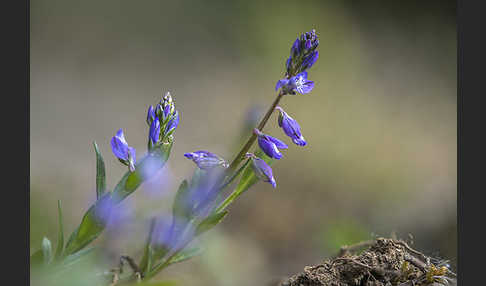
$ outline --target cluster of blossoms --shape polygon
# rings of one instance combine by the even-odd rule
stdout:
[[[279,96],[288,95],[295,95],[296,93],[305,94],[309,93],[314,87],[314,82],[307,79],[308,75],[307,70],[311,68],[318,59],[318,52],[316,49],[319,43],[315,30],[310,31],[303,34],[295,40],[286,63],[286,78],[279,80],[276,85],[276,90],[281,90]],[[301,132],[301,129],[297,121],[287,114],[280,105],[274,108],[279,111],[278,124],[283,130],[286,135],[291,138],[294,143],[299,146],[304,146],[307,144]],[[279,160],[283,156],[279,149],[287,149],[288,145],[274,137],[264,133],[256,127],[253,131],[257,137],[257,141],[260,148],[268,157]],[[216,167],[229,167],[224,159],[208,151],[197,151],[190,153],[183,154],[189,159],[193,160],[199,168],[207,170]],[[276,189],[276,184],[271,167],[262,159],[251,153],[247,153],[246,157],[251,159],[254,172],[260,179],[271,184]]]
[[[155,108],[151,105],[149,106],[146,121],[149,126],[148,147],[149,151],[167,140],[171,140],[173,134],[179,123],[179,112],[175,108],[175,104],[169,92],[168,91],[156,106]],[[130,147],[125,139],[124,134],[122,129],[119,129],[116,134],[111,140],[111,146],[113,154],[119,159],[119,161],[128,166],[131,172],[135,171],[136,155],[136,150],[132,147]]]
[[[296,91],[301,94],[307,94],[314,88],[314,82],[307,80],[308,75],[306,71],[314,65],[318,58],[319,54],[317,50],[316,50],[319,44],[319,40],[314,29],[312,31],[304,33],[298,38],[297,38],[292,46],[289,57],[286,62],[286,77],[278,81],[275,88],[277,90],[281,89],[281,93],[295,95]]]

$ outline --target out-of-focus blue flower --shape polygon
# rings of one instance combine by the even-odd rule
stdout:
[[[149,140],[151,140],[152,144],[155,145],[158,143],[160,134],[160,123],[158,118],[156,117],[152,122],[151,126],[150,124],[149,136]]]
[[[215,154],[208,151],[200,150],[201,151],[197,151],[189,153],[185,153],[184,156],[189,159],[193,161],[200,169],[206,170],[211,169],[218,166],[228,167],[228,165],[225,160]]]
[[[251,153],[247,153],[246,156],[252,158],[252,168],[256,176],[265,182],[267,182],[271,184],[273,188],[276,188],[276,183],[271,167],[262,159],[257,157],[253,154]]]
[[[303,72],[289,79],[282,79],[277,82],[275,89],[276,90],[282,89],[283,94],[290,94],[295,95],[296,91],[301,94],[307,94],[312,90],[314,86],[314,82],[307,79],[309,73]]]
[[[309,32],[304,33],[299,37],[295,40],[291,48],[290,55],[286,62],[286,66],[287,72],[286,77],[289,78],[310,68],[316,61],[318,57],[318,53],[316,50],[319,44],[319,41],[315,30],[314,29]]]
[[[122,129],[119,129],[116,134],[111,140],[111,145],[112,151],[117,158],[124,164],[128,166],[131,172],[135,171],[136,154],[136,150],[132,147],[128,146],[128,144],[125,139],[124,134]]]
[[[288,145],[278,139],[271,136],[263,133],[255,127],[254,132],[258,137],[257,141],[259,146],[265,153],[267,155],[272,158],[278,159],[278,160],[282,157],[282,153],[278,150],[281,149],[287,149]]]
[[[300,127],[296,120],[291,117],[279,106],[275,107],[279,112],[278,122],[279,126],[283,129],[284,133],[291,138],[294,143],[300,146],[305,146],[306,142],[302,134],[301,133]]]
[[[150,105],[147,112],[147,124],[150,125],[151,125],[153,121],[156,116],[154,108],[152,105]]]

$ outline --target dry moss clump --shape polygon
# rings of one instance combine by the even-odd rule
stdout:
[[[337,257],[325,261],[321,264],[314,266],[308,266],[304,268],[304,272],[295,275],[280,284],[280,286],[382,286],[404,286],[441,285],[456,285],[455,274],[440,263],[435,264],[431,263],[431,258],[409,247],[404,241],[384,238],[379,238],[372,241],[365,242],[349,247],[343,247]],[[350,252],[365,245],[370,247],[358,255],[354,255]]]

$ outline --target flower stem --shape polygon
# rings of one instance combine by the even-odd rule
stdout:
[[[233,160],[227,170],[228,175],[229,174],[234,171],[237,167],[245,158],[245,156],[248,151],[251,147],[257,137],[253,132],[251,136],[248,140],[236,157]],[[269,119],[271,115],[280,101],[283,95],[284,94],[280,91],[278,95],[257,127],[261,132],[262,130]]]

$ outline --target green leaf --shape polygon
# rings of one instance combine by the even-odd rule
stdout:
[[[66,246],[65,252],[67,255],[72,254],[83,248],[99,236],[104,228],[106,223],[98,217],[97,218],[96,213],[100,208],[107,205],[112,203],[107,201],[111,199],[111,193],[105,193],[95,204],[91,206],[89,210],[85,214],[81,222],[77,229],[73,232]]]
[[[99,236],[105,227],[105,223],[95,216],[98,206],[107,199],[111,199],[114,206],[136,190],[141,183],[154,175],[164,166],[168,159],[174,141],[167,144],[162,144],[153,149],[151,153],[142,158],[136,166],[135,172],[127,172],[122,178],[112,192],[105,192],[101,198],[96,203],[90,207],[83,217],[82,221],[75,231],[71,234],[65,249],[65,255],[72,254],[83,248]]]
[[[196,228],[195,234],[196,236],[201,234],[207,231],[215,226],[221,222],[226,215],[227,215],[228,211],[223,211],[221,212],[212,214],[201,222]]]
[[[180,185],[175,197],[173,205],[173,216],[179,219],[188,218],[189,218],[190,214],[191,211],[189,203],[188,205],[189,190],[190,192],[189,185],[186,179]]]
[[[71,266],[77,263],[87,256],[89,254],[95,249],[95,247],[91,247],[79,251],[74,254],[68,255],[62,262],[62,266],[67,267]]]
[[[222,211],[229,205],[238,197],[246,191],[252,186],[260,180],[255,174],[250,164],[248,164],[244,171],[238,184],[233,192],[223,202],[217,209],[216,212],[218,213]],[[270,165],[273,163],[273,159],[264,154],[259,148],[254,154],[262,159]]]
[[[103,158],[98,148],[96,141],[93,142],[93,143],[96,155],[96,189],[97,199],[100,199],[106,189],[106,183],[105,166]]]
[[[62,201],[58,200],[58,215],[59,225],[58,240],[57,247],[55,255],[56,258],[59,258],[62,254],[62,253],[64,246],[64,239],[63,226],[62,215],[61,202]]]
[[[52,246],[50,241],[48,238],[44,237],[42,241],[42,246],[43,260],[45,265],[49,264],[52,260]]]
[[[170,153],[173,143],[173,141],[167,144],[161,144],[154,148],[150,154],[144,157],[141,161],[136,164],[134,172],[127,171],[117,185],[113,191],[113,195],[116,202],[120,202],[138,188],[143,181],[151,177],[157,173],[165,164],[169,157]]]
[[[145,243],[144,252],[143,256],[139,264],[142,273],[146,273],[146,271],[150,269],[152,262],[153,249],[151,247],[151,242],[153,234],[155,228],[156,220],[155,218],[152,218],[150,224],[149,232],[148,235],[147,239]]]
[[[187,260],[195,256],[202,254],[203,250],[202,248],[198,247],[193,247],[195,248],[190,248],[186,250],[183,250],[173,257],[169,262],[169,264],[172,264],[182,262]]]

